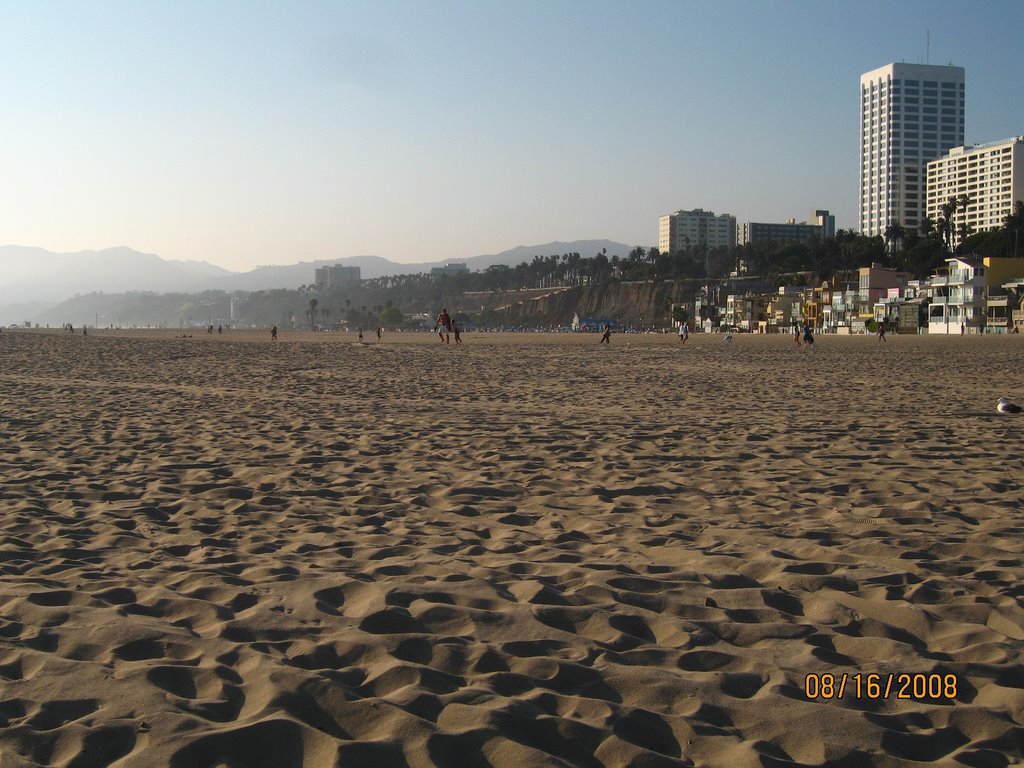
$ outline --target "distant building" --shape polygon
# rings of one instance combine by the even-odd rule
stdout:
[[[971,147],[955,147],[945,156],[927,164],[927,215],[935,222],[941,217],[941,206],[948,200],[966,195],[968,199],[967,212],[957,211],[955,219],[954,244],[960,241],[960,225],[966,225],[971,233],[992,230],[1003,226],[1005,218],[1012,213],[1014,202],[1024,199],[1024,135],[1005,140]]]
[[[736,242],[736,217],[729,214],[716,215],[712,212],[701,209],[695,209],[690,211],[680,210],[673,214],[662,215],[659,219],[659,252],[669,254],[702,246],[709,248],[732,247]]]
[[[849,333],[853,317],[856,313],[859,278],[855,280],[851,272],[836,273],[829,281],[823,282],[820,288],[815,289],[815,296],[819,306],[818,316],[819,320],[819,330],[826,333]]]
[[[774,295],[748,293],[743,295],[735,294],[729,294],[726,298],[726,308],[721,324],[730,330],[737,330],[749,332],[765,332],[770,313],[775,311],[772,307],[772,301],[778,297]]]
[[[781,286],[777,293],[772,295],[766,309],[766,330],[770,332],[786,332],[802,320],[802,303],[803,289],[785,286]]]
[[[318,290],[325,290],[335,288],[340,288],[358,285],[361,279],[361,268],[357,266],[348,266],[337,265],[323,267],[315,269],[315,280]]]
[[[794,218],[784,223],[772,223],[746,222],[737,226],[737,245],[770,242],[781,244],[803,243],[807,244],[815,240],[820,240],[834,235],[834,217],[826,210],[812,211],[812,222],[796,223]]]
[[[891,290],[895,289],[897,297],[913,278],[912,274],[882,267],[876,264],[858,269],[858,289],[856,294],[854,312],[849,315],[851,327],[854,332],[863,332],[870,321],[876,318],[876,304],[888,298]]]
[[[440,267],[435,267],[431,268],[431,275],[435,277],[447,275],[453,275],[467,273],[470,271],[465,263],[447,263]]]
[[[806,224],[815,224],[822,227],[824,238],[831,238],[835,237],[836,230],[835,223],[835,216],[830,214],[828,210],[815,209],[810,212]]]
[[[863,74],[860,79],[860,231],[867,236],[884,235],[889,225],[899,225],[908,230],[917,230],[925,216],[927,162],[938,158],[953,148],[964,144],[965,124],[965,71],[962,67],[893,63]]]

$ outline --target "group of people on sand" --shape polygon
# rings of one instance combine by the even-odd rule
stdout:
[[[803,344],[809,348],[813,348],[814,338],[812,330],[808,322],[804,321],[802,327],[794,321],[794,338],[797,348]]]
[[[276,325],[271,328],[271,339],[276,341],[278,337],[278,329]],[[376,334],[378,342],[382,340],[383,327],[378,327],[376,330]],[[361,343],[363,340],[363,330],[360,326],[358,329],[358,339]],[[218,333],[222,332],[219,328]],[[210,329],[209,333],[213,333]],[[456,335],[457,341],[458,339],[458,335]],[[210,326],[211,330],[212,326]]]
[[[461,334],[460,329],[457,324],[448,312],[447,308],[442,308],[436,319],[434,330],[438,335],[442,343],[450,344],[451,335],[454,335],[456,345],[461,344]]]

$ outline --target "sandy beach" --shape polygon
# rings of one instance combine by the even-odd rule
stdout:
[[[238,332],[179,339],[176,332],[4,332],[0,346],[0,768],[237,768],[619,766],[1002,766],[1024,762],[1024,415],[998,415],[994,403],[1003,394],[1024,405],[1024,337],[818,337],[814,350],[796,349],[791,337],[695,335],[684,346],[672,335],[616,335],[603,347],[597,335],[465,334],[462,347],[440,345],[432,334],[388,334],[360,345],[353,334]]]

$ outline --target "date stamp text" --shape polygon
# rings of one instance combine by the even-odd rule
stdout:
[[[809,700],[840,700],[844,699],[871,700],[901,699],[906,700],[953,700],[957,698],[958,682],[956,674],[920,673],[915,674],[901,673],[870,674],[856,673],[839,673],[807,674],[804,681],[804,693]]]

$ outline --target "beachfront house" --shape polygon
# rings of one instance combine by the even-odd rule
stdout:
[[[1024,277],[1024,259],[1002,258],[998,257],[970,258],[952,257],[946,259],[947,267],[929,279],[931,299],[928,318],[928,332],[940,334],[975,333],[985,332],[988,316],[988,294],[1000,295],[1003,284]],[[994,317],[999,317],[998,302],[993,308]],[[1003,319],[1004,325],[1007,319],[1004,314]]]
[[[1016,326],[1020,333],[1020,328],[1024,323],[1024,275],[1020,278],[1012,280],[990,288],[986,303],[986,317],[985,332],[998,334],[1012,332]]]
[[[900,308],[905,300],[902,289],[898,288],[890,288],[886,292],[875,304],[873,308],[873,315],[876,325],[880,323],[888,327],[894,327],[899,323],[900,315]]]
[[[856,276],[852,276],[847,272],[842,276],[837,273],[828,284],[828,289],[823,282],[821,290],[821,332],[849,334],[850,330],[851,318],[855,311],[858,282]]]
[[[1012,282],[1003,285],[1006,289],[1012,289],[1012,295],[1016,297],[1016,303],[1010,307],[1008,330],[1019,333],[1024,331],[1024,279]]]
[[[911,280],[903,291],[902,300],[897,304],[896,311],[897,317],[896,326],[898,333],[914,333],[919,334],[927,331],[928,319],[929,292],[927,288],[928,280]]]
[[[766,312],[768,324],[767,332],[774,332],[789,333],[795,323],[799,323],[802,318],[802,302],[804,289],[791,286],[780,286],[776,294],[771,294],[771,299],[766,308]]]
[[[738,294],[728,294],[726,301],[726,309],[722,325],[731,330],[736,330],[748,332],[765,332],[768,315],[768,308],[772,300],[772,295],[747,293],[742,295]]]
[[[946,259],[947,267],[930,278],[931,299],[929,309],[928,334],[979,333],[984,324],[986,269],[980,260],[955,257]]]
[[[875,319],[875,305],[890,295],[890,289],[904,289],[912,278],[912,274],[882,267],[878,264],[873,264],[869,267],[863,267],[858,270],[858,289],[856,299],[856,308],[850,318],[851,333],[864,333],[868,322]]]
[[[720,319],[724,313],[725,292],[722,285],[710,283],[700,287],[695,294],[694,303],[694,316],[695,326],[709,333],[713,328],[719,327]]]
[[[990,293],[986,298],[985,333],[1004,333],[1013,328],[1010,319],[1010,311],[1015,305],[1009,293],[1004,291],[997,294]]]
[[[848,332],[850,313],[858,283],[854,273],[840,272],[814,289],[813,305],[807,315],[815,319],[815,327],[819,332],[830,333]],[[840,332],[840,328],[846,329]]]

